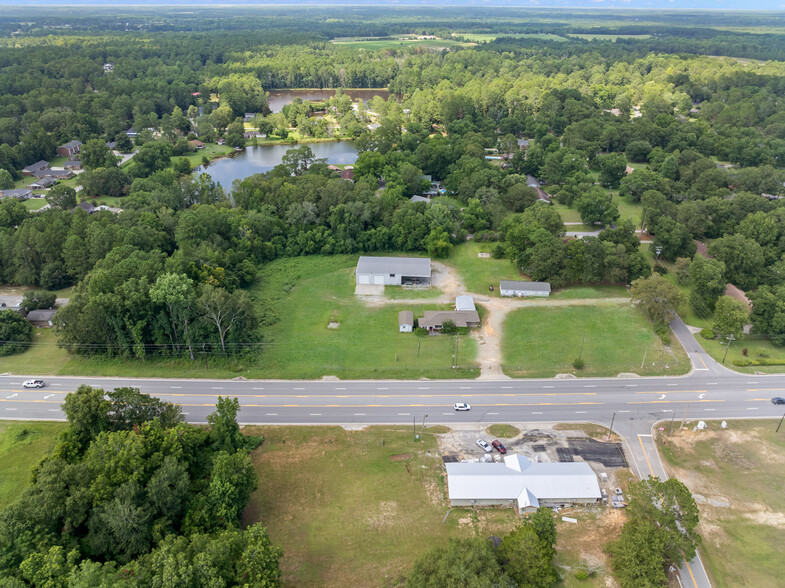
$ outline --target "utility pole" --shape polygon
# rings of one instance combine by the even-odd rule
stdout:
[[[455,362],[455,366],[456,370],[458,367],[459,351],[460,335],[457,335],[456,338]]]
[[[733,335],[729,335],[728,340],[726,345],[726,349],[723,358],[722,362],[724,365],[727,355],[728,351],[733,340],[734,342],[735,338]]]
[[[578,362],[580,362],[581,361],[582,353],[585,343],[585,337],[584,335],[582,342],[581,348],[579,354]]]
[[[669,429],[668,434],[669,437],[671,435],[674,421],[675,420],[676,412],[677,411],[673,410],[673,414]]]
[[[680,430],[683,429],[685,422],[687,414],[689,407],[689,405],[687,405],[684,416],[681,423]]]
[[[413,441],[415,441],[417,440],[416,431],[416,417],[413,417]]]
[[[779,432],[779,431],[784,419],[785,419],[785,414],[783,414],[783,416],[780,421],[775,431],[775,433]]]
[[[613,413],[611,425],[610,426],[607,440],[610,440],[610,437],[612,433],[612,428],[614,424],[615,420],[615,410]]]
[[[428,414],[424,414],[423,419],[420,438],[421,443],[424,435],[425,420],[428,416]]]

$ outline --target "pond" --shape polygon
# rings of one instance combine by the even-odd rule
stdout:
[[[235,156],[219,159],[211,163],[207,168],[200,166],[194,170],[194,174],[207,173],[227,191],[231,190],[232,183],[236,179],[243,179],[251,175],[267,172],[280,163],[287,150],[292,149],[302,145],[262,145],[247,147]],[[354,144],[350,141],[335,141],[333,142],[311,143],[307,144],[317,158],[326,158],[328,164],[344,165],[354,163],[358,156]]]
[[[337,90],[331,89],[304,89],[302,90],[270,90],[268,104],[272,112],[281,112],[284,106],[291,103],[296,96],[315,103],[332,97]],[[343,92],[353,100],[351,101],[362,100],[366,102],[375,96],[379,96],[386,100],[390,95],[389,91],[382,89],[347,89]]]

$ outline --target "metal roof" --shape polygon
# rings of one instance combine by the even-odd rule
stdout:
[[[525,290],[549,292],[551,291],[551,287],[550,283],[544,282],[511,281],[502,280],[500,283],[500,290]]]
[[[456,327],[466,327],[471,323],[480,323],[480,318],[477,311],[425,311],[423,318],[419,319],[418,323],[421,328],[436,327],[443,325],[444,321],[448,320],[452,320]]]
[[[429,278],[431,275],[431,260],[427,258],[391,257],[379,257],[361,256],[358,261],[356,272],[358,274],[392,274],[410,277],[424,277]]]
[[[456,296],[455,302],[455,306],[457,311],[475,311],[476,309],[472,296],[466,295]]]
[[[527,489],[538,501],[547,501],[551,499],[600,499],[601,494],[596,476],[589,465],[584,462],[560,463],[525,463],[529,460],[522,456],[507,456],[504,463],[445,463],[448,476],[449,499],[478,500],[486,499],[503,500],[518,500]]]
[[[26,318],[30,321],[43,322],[50,321],[55,314],[57,310],[47,309],[39,309],[37,310],[33,310],[28,313]]]

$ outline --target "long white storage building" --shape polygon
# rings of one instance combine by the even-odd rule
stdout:
[[[544,282],[510,281],[501,280],[500,283],[500,293],[502,297],[548,297],[551,291],[551,287],[550,283]]]
[[[356,277],[356,284],[391,285],[406,285],[410,284],[430,285],[431,275],[431,262],[430,258],[382,257],[361,256],[359,259],[355,273]]]

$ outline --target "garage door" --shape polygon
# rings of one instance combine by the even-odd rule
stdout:
[[[384,285],[384,275],[374,275],[373,277],[373,281],[374,285]]]
[[[370,284],[370,276],[366,274],[358,274],[358,284],[363,284],[365,285]]]

